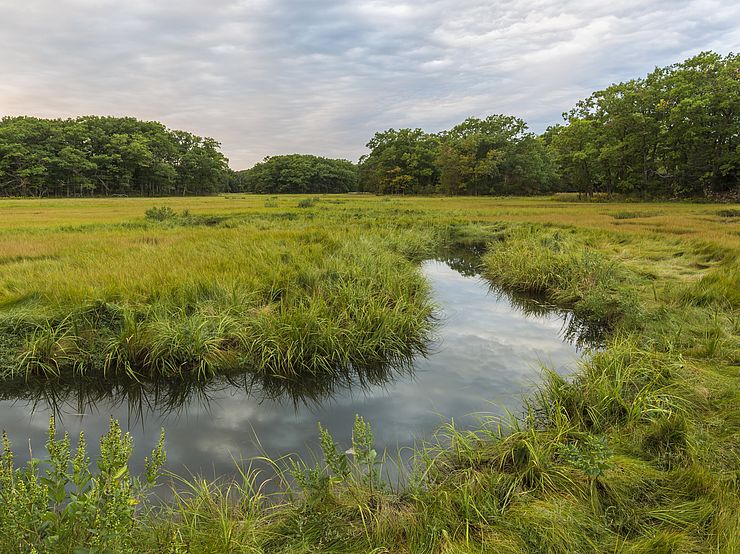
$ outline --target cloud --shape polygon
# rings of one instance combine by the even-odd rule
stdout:
[[[525,3],[484,0],[371,1],[245,0],[178,1],[0,0],[0,114],[64,117],[86,114],[132,115],[219,139],[234,168],[246,167],[270,154],[304,152],[356,159],[375,130],[407,126],[439,131],[467,117],[506,112],[524,117],[537,132],[560,120],[560,114],[592,91],[710,48],[725,53],[740,46],[740,5],[724,0],[664,0],[599,3],[582,0],[537,0]]]

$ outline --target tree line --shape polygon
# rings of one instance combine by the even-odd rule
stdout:
[[[376,133],[367,145],[369,152],[355,164],[349,161],[302,154],[268,157],[248,170],[231,171],[217,141],[170,129],[157,122],[144,122],[131,118],[93,117],[48,120],[29,117],[7,117],[0,120],[0,195],[68,196],[126,194],[145,195],[200,194],[223,191],[262,193],[338,193],[358,190],[383,194],[525,195],[564,191],[634,195],[642,197],[740,197],[740,55],[704,52],[681,63],[656,69],[645,77],[616,84],[596,92],[563,114],[564,123],[552,126],[539,136],[529,130],[525,121],[512,115],[493,115],[482,119],[470,118],[446,131],[431,134],[420,129],[390,129]]]
[[[717,195],[738,196],[740,157],[740,56],[732,53],[724,57],[714,52],[704,52],[683,62],[654,70],[646,77],[612,85],[589,96],[564,115],[565,123],[551,127],[543,135],[560,180],[559,187],[589,194],[596,192],[634,194],[644,197],[711,197]]]
[[[470,118],[449,130],[434,134],[417,129],[392,129],[377,133],[367,145],[371,152],[360,160],[360,182],[363,191],[386,194],[424,194],[439,193],[453,195],[534,194],[552,191],[555,184],[555,169],[549,158],[544,141],[529,132],[524,121],[513,116],[493,115],[484,119]]]
[[[360,187],[365,191],[388,194],[536,194],[555,191],[576,191],[584,194],[605,193],[637,194],[642,197],[707,197],[738,194],[740,161],[740,57],[734,53],[724,56],[706,51],[681,63],[657,69],[644,78],[616,84],[594,93],[563,115],[565,123],[549,127],[540,137],[533,134],[522,119],[505,115],[495,115],[482,119],[470,118],[449,130],[438,133],[427,133],[419,129],[391,129],[376,134],[367,145],[371,152],[360,160]]]
[[[357,167],[352,161],[301,154],[291,154],[269,157],[249,169],[236,172],[231,184],[232,190],[241,192],[258,193],[344,193],[358,190],[358,174]]]
[[[230,175],[228,161],[220,151],[220,144],[213,139],[200,137],[184,131],[170,130],[160,123],[140,121],[133,118],[85,116],[72,119],[45,119],[24,116],[0,118],[0,195],[15,196],[158,195],[202,194],[224,190]]]

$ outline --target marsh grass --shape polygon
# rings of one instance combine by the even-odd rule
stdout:
[[[632,282],[636,277],[623,266],[599,252],[569,232],[559,230],[547,231],[526,227],[520,227],[512,230],[505,240],[492,244],[483,259],[485,274],[490,280],[508,290],[515,292],[539,295],[547,301],[555,305],[570,308],[585,324],[612,329],[621,324],[636,327],[641,318],[640,308]]]
[[[62,374],[89,374],[95,372],[141,378],[156,375],[207,379],[217,374],[249,371],[265,375],[292,378],[298,376],[345,373],[367,366],[398,363],[422,351],[432,329],[432,307],[427,286],[417,269],[391,245],[385,247],[357,235],[348,243],[340,233],[294,231],[249,249],[241,236],[216,234],[225,241],[208,243],[211,250],[201,255],[190,249],[189,239],[182,236],[181,247],[170,241],[171,251],[145,245],[121,266],[111,267],[102,253],[89,253],[79,276],[57,267],[39,269],[43,278],[57,284],[39,295],[35,306],[12,306],[3,313],[1,326],[24,337],[25,344],[14,366],[2,368],[8,378],[17,375],[58,377]],[[30,287],[29,276],[13,275],[13,282]],[[160,253],[169,258],[154,266],[149,266]],[[136,262],[146,269],[133,274]],[[416,244],[415,235],[407,244]]]
[[[633,219],[640,218],[656,216],[661,214],[658,212],[636,211],[623,211],[621,212],[612,213],[611,216],[615,219]]]
[[[636,206],[527,199],[381,199],[347,196],[345,204],[320,203],[319,209],[293,210],[300,197],[285,199],[286,212],[264,211],[261,197],[193,200],[167,199],[171,208],[228,215],[229,227],[170,225],[167,221],[120,226],[141,203],[125,200],[121,214],[111,215],[111,201],[49,203],[49,228],[40,230],[24,200],[15,206],[18,229],[0,234],[1,256],[32,257],[0,265],[3,328],[12,331],[0,352],[19,351],[25,365],[17,378],[97,374],[86,360],[103,358],[105,371],[115,374],[208,375],[249,367],[251,374],[290,383],[326,372],[339,378],[358,363],[382,363],[421,347],[431,311],[428,292],[413,263],[454,244],[486,244],[480,265],[491,282],[571,310],[605,330],[601,342],[568,379],[549,371],[521,414],[483,419],[477,430],[459,430],[451,421],[437,436],[414,450],[412,465],[398,464],[401,475],[395,488],[380,477],[394,458],[374,449],[369,423],[358,417],[352,443],[343,445],[320,428],[321,457],[314,463],[288,458],[266,461],[274,471],[266,475],[247,463],[238,480],[212,481],[184,476],[173,501],[154,506],[144,502],[132,511],[100,510],[105,520],[126,522],[125,537],[105,543],[111,552],[411,552],[415,553],[544,552],[706,552],[729,553],[740,551],[737,449],[740,432],[738,372],[738,235],[705,208],[682,204],[640,205],[639,211],[660,212],[650,219],[612,217]],[[37,551],[72,552],[92,541],[98,527],[76,527],[63,548],[48,547],[53,534],[42,516],[58,510],[36,499],[4,515],[3,551],[28,551],[18,537],[35,537]],[[0,486],[2,494],[36,494],[32,468]],[[59,231],[59,225],[72,225],[77,204],[97,231]],[[66,250],[58,237],[75,237],[75,249]],[[86,340],[90,329],[104,329],[103,339]],[[268,494],[265,478],[280,484],[277,493]],[[126,253],[109,253],[113,243]]]

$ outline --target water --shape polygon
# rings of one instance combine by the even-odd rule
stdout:
[[[167,468],[179,474],[191,472],[210,477],[234,474],[234,461],[264,454],[274,457],[292,453],[309,457],[317,449],[317,421],[329,429],[342,447],[348,446],[355,413],[372,423],[377,447],[393,453],[419,440],[428,439],[439,425],[453,417],[458,428],[476,428],[478,413],[503,415],[505,408],[517,412],[524,397],[538,382],[541,363],[562,372],[574,367],[580,352],[564,336],[567,320],[566,316],[491,291],[487,282],[465,270],[464,264],[427,260],[421,268],[432,285],[441,323],[428,357],[415,360],[411,371],[385,376],[386,380],[362,387],[339,387],[326,397],[302,401],[281,396],[270,398],[245,386],[212,385],[205,391],[151,390],[136,404],[132,390],[87,391],[87,402],[64,398],[51,402],[44,398],[28,399],[34,393],[1,391],[4,400],[0,401],[0,426],[8,432],[19,462],[30,455],[43,456],[50,412],[57,411],[59,426],[74,436],[84,429],[93,456],[97,455],[97,438],[107,431],[110,416],[116,418],[134,437],[135,451],[132,467],[134,471],[142,470],[142,460],[156,443],[161,426],[166,429]],[[71,397],[84,395],[73,389]]]

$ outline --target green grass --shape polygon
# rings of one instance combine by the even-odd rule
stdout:
[[[55,377],[100,372],[111,377],[125,375],[138,379],[157,377],[206,379],[214,375],[247,371],[286,378],[340,374],[380,364],[398,362],[422,350],[431,329],[431,305],[427,286],[412,262],[388,246],[395,242],[413,244],[415,236],[406,241],[402,230],[381,229],[370,238],[355,230],[321,230],[298,225],[260,229],[246,224],[214,229],[163,227],[158,222],[137,233],[115,229],[82,235],[74,251],[65,252],[63,264],[58,260],[9,264],[3,267],[3,294],[0,322],[3,331],[22,342],[15,364],[2,368],[8,379],[19,375]],[[108,250],[115,236],[117,250]]]
[[[102,384],[90,394],[105,394],[105,382],[128,375],[186,382],[184,375],[205,383],[214,375],[288,376],[294,382],[397,361],[423,348],[433,306],[416,262],[446,252],[465,268],[471,263],[450,253],[455,245],[486,245],[480,264],[486,277],[495,284],[573,311],[586,325],[600,327],[601,347],[567,379],[547,371],[523,413],[504,420],[483,419],[478,430],[463,433],[450,424],[415,451],[413,465],[402,468],[399,483],[387,484],[380,476],[393,457],[373,450],[370,423],[357,419],[350,456],[321,430],[323,458],[315,465],[285,459],[271,461],[280,486],[274,495],[260,485],[269,475],[243,466],[240,479],[221,483],[183,476],[174,500],[157,505],[148,500],[149,489],[126,472],[129,444],[113,427],[99,470],[82,482],[83,495],[74,498],[75,458],[63,441],[50,465],[13,468],[6,447],[0,493],[14,507],[1,515],[0,551],[75,552],[83,551],[138,552],[398,552],[402,553],[555,552],[737,552],[740,548],[740,376],[740,282],[739,231],[718,208],[703,204],[578,204],[547,199],[381,198],[349,195],[323,198],[299,209],[300,197],[251,197],[163,200],[175,213],[158,221],[146,220],[147,200],[3,201],[0,208],[9,213],[0,229],[0,317],[4,328],[0,358],[19,364],[7,375],[9,387],[22,387],[25,376],[62,383],[80,373]],[[71,504],[85,514],[84,525],[64,515]]]

